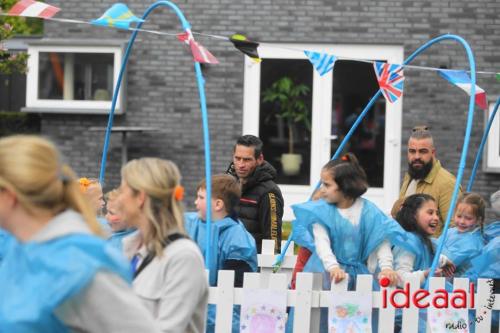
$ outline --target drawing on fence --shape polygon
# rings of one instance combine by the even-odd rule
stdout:
[[[351,292],[343,292],[339,293],[331,294],[329,312],[329,333],[367,333],[372,332],[371,325],[372,299],[370,294],[362,294]]]
[[[251,333],[281,333],[285,331],[286,321],[287,317],[286,312],[286,306],[287,298],[286,290],[281,291],[260,289],[244,289],[244,296],[241,308],[240,325],[240,332]]]
[[[429,308],[428,313],[428,318],[430,325],[432,333],[447,333],[451,332],[458,333],[469,333],[468,324],[468,314],[467,309],[459,309],[450,307],[450,308],[439,309],[433,308]]]

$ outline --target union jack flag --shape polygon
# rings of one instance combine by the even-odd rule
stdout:
[[[304,52],[314,67],[318,72],[322,76],[326,74],[333,69],[336,60],[336,56],[323,53],[305,50]]]
[[[185,43],[189,45],[191,49],[192,54],[195,61],[201,63],[217,64],[219,63],[215,56],[212,55],[207,49],[197,42],[195,41],[193,36],[190,30],[186,30],[185,32],[177,35],[177,37],[180,41]]]
[[[379,86],[385,98],[388,102],[393,103],[397,101],[401,97],[403,93],[403,89],[404,77],[402,71],[403,67],[401,65],[391,64],[379,62],[375,62],[374,65],[375,72]]]

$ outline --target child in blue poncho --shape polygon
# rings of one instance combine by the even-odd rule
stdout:
[[[112,232],[108,240],[110,244],[121,252],[122,252],[123,248],[123,240],[128,236],[135,232],[136,232],[137,228],[129,227],[126,222],[119,213],[119,210],[115,201],[118,197],[119,193],[117,189],[111,191],[106,194],[106,213],[105,217],[109,225]]]
[[[304,267],[304,272],[326,272],[327,276],[324,280],[324,287],[329,289],[330,281],[337,283],[343,280],[349,274],[351,289],[358,274],[370,274],[380,271],[379,277],[388,277],[391,283],[395,283],[397,276],[393,269],[393,259],[390,246],[390,239],[397,234],[401,234],[402,230],[397,223],[390,219],[377,207],[371,202],[360,197],[366,191],[368,186],[365,173],[352,153],[348,153],[341,158],[328,162],[323,168],[321,174],[322,185],[320,189],[322,199],[292,206],[296,219],[293,223],[294,230],[293,234],[295,242],[313,252]]]
[[[100,233],[100,227],[91,208],[81,193],[73,172],[62,160],[55,146],[47,140],[34,136],[14,136],[0,139],[0,227],[8,232],[15,238],[0,265],[0,332],[32,333],[37,332],[159,332],[151,316],[141,304],[130,288],[130,269],[123,257],[103,240],[95,235]]]
[[[455,227],[449,229],[443,248],[442,253],[446,259],[452,262],[456,268],[453,276],[459,277],[463,276],[466,271],[471,267],[470,260],[479,255],[484,245],[483,232],[483,228],[485,217],[485,201],[478,193],[465,193],[458,199],[454,217]],[[438,245],[443,239],[443,235],[438,240]]]
[[[257,272],[257,257],[255,240],[236,216],[236,210],[241,194],[241,189],[236,179],[229,175],[217,175],[212,177],[211,223],[210,260],[209,267],[209,282],[211,286],[217,286],[217,275],[219,270],[235,270],[235,286],[240,288],[243,284],[243,276],[245,272]],[[206,233],[207,229],[206,218],[206,184],[205,180],[198,185],[195,203],[198,212],[185,214],[185,227],[188,234],[199,246],[205,257],[207,250]],[[215,305],[209,305],[207,324],[207,332],[213,332],[215,328]],[[233,312],[233,332],[239,332],[239,312],[236,308]]]
[[[439,218],[437,205],[435,199],[430,195],[421,193],[408,196],[404,201],[396,215],[396,220],[403,228],[407,233],[406,241],[397,243],[393,248],[394,260],[394,266],[399,276],[398,287],[404,287],[407,279],[411,276],[417,276],[422,286],[429,274],[430,268],[433,258],[435,252],[431,238],[439,224]],[[453,273],[454,265],[441,255],[439,262],[439,267],[436,271],[436,276],[441,276],[444,271],[448,277]],[[425,332],[426,326],[426,314],[423,310],[420,314],[418,333]],[[398,310],[395,317],[396,331],[399,331],[402,319],[402,312]]]

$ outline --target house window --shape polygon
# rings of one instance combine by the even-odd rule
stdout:
[[[38,42],[30,44],[28,50],[30,57],[28,61],[29,70],[27,78],[27,88],[26,107],[22,110],[28,112],[76,113],[107,114],[111,108],[111,102],[114,86],[117,79],[122,61],[122,42],[108,42],[103,45],[99,43],[86,43],[82,41],[63,41],[43,40]],[[122,99],[123,89],[121,89],[117,102],[115,112],[123,113],[123,103]]]

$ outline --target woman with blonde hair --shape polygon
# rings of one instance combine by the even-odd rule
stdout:
[[[19,135],[0,139],[0,227],[12,234],[17,240],[7,253],[0,266],[0,332],[63,332],[70,331],[93,332],[156,332],[157,328],[153,326],[150,315],[143,307],[126,282],[130,273],[129,267],[116,251],[109,247],[105,241],[93,235],[101,231],[95,216],[81,192],[72,170],[62,162],[58,151],[52,143],[40,137]]]
[[[133,288],[154,316],[163,332],[205,332],[205,324],[208,296],[208,285],[202,256],[196,244],[185,236],[182,205],[183,189],[180,185],[180,172],[173,162],[156,158],[141,158],[127,163],[122,169],[122,179],[117,204],[121,215],[129,226],[135,226],[140,231],[134,236],[124,239],[124,251],[131,260],[135,273]]]

